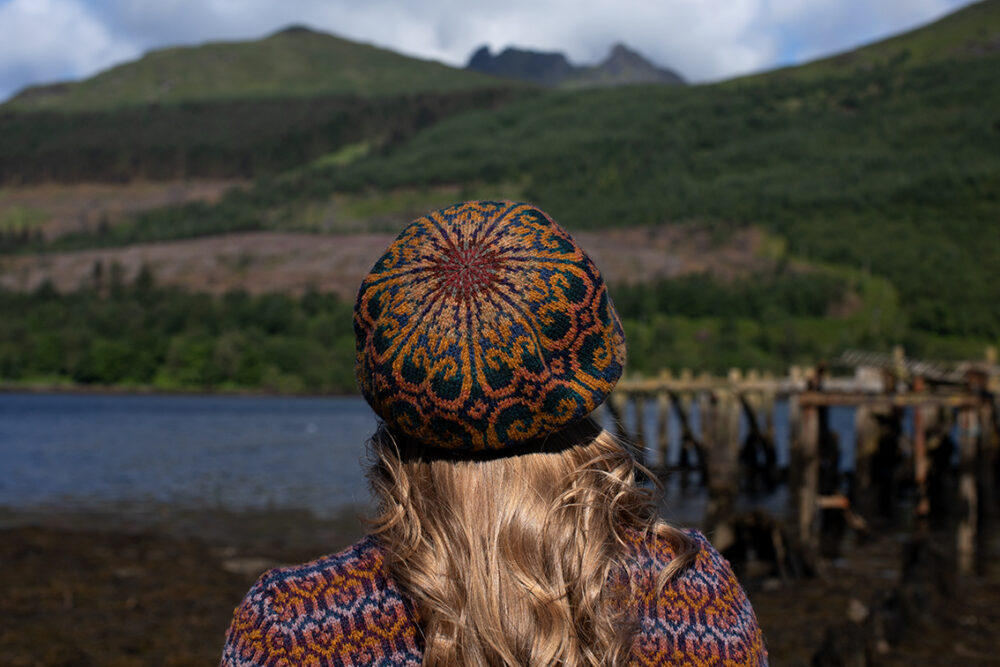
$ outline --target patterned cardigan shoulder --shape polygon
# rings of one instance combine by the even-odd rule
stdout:
[[[376,539],[370,535],[344,551],[300,566],[270,570],[257,581],[236,610],[226,638],[221,667],[294,667],[299,665],[348,666],[421,665],[422,641],[413,604],[385,573],[383,556]],[[762,635],[749,601],[728,564],[702,534],[691,531],[701,550],[694,563],[660,592],[655,592],[656,575],[674,556],[664,540],[635,538],[632,542],[637,594],[630,600],[641,622],[632,650],[632,665],[716,665],[758,667],[767,665],[767,655]]]

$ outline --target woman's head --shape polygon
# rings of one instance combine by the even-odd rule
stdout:
[[[468,451],[505,450],[543,437],[585,417],[604,400],[621,375],[625,361],[624,334],[597,267],[567,233],[542,211],[530,205],[507,202],[466,202],[427,215],[408,225],[375,265],[360,287],[355,310],[358,385],[373,408],[396,432],[445,448]]]

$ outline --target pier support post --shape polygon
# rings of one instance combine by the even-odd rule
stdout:
[[[992,532],[995,528],[994,518],[997,511],[997,480],[996,476],[998,448],[1000,437],[994,412],[995,406],[992,401],[983,401],[979,411],[980,437],[977,470],[977,488],[980,495],[979,502],[979,513],[976,567],[978,573],[985,574],[990,563],[988,546],[991,542]]]
[[[977,453],[980,431],[978,410],[974,408],[963,408],[959,413],[958,422],[959,444],[959,520],[956,532],[956,541],[959,573],[970,574],[974,573],[977,546],[977,533],[979,509],[976,479]]]
[[[647,442],[645,433],[646,429],[645,416],[645,406],[647,399],[645,394],[638,392],[633,395],[635,425],[634,432],[635,437],[634,442],[638,459],[640,464],[645,465],[647,460]]]
[[[778,480],[777,459],[777,452],[775,438],[775,414],[776,396],[774,391],[765,391],[762,395],[762,409],[765,421],[764,433],[766,452],[766,482],[768,491],[773,492]],[[773,381],[773,377],[765,374],[765,381]]]
[[[612,392],[610,397],[605,403],[612,420],[615,433],[620,439],[628,441],[629,435],[626,430],[623,418],[623,409],[627,398],[621,390]]]
[[[913,410],[912,424],[913,430],[913,456],[915,492],[915,510],[917,531],[921,532],[927,529],[927,522],[930,512],[930,504],[928,495],[927,482],[929,468],[928,447],[927,449],[925,414],[926,410],[925,406],[916,406]],[[924,383],[922,378],[916,377],[913,383],[913,391],[918,392],[924,390]]]
[[[705,522],[705,530],[717,549],[724,550],[733,544],[736,537],[732,524],[735,500],[739,490],[739,423],[741,406],[735,391],[729,389],[716,391],[715,398],[711,444],[705,446],[709,449],[708,462],[709,468],[708,505]]]
[[[695,435],[692,428],[691,417],[692,397],[688,394],[679,395],[674,392],[669,392],[669,398],[675,410],[679,421],[681,442],[680,441],[678,466],[681,470],[680,484],[682,490],[687,489],[689,473],[692,466],[691,457],[694,456],[697,460],[697,465],[700,475],[701,485],[707,484],[707,458],[702,444]]]
[[[662,391],[657,394],[657,439],[658,465],[661,475],[665,475],[669,465],[669,432],[670,400],[667,392]]]
[[[879,446],[879,431],[877,423],[870,406],[862,404],[856,407],[854,420],[855,430],[855,455],[854,478],[852,493],[852,504],[859,514],[869,518],[875,513],[875,502],[872,483],[872,461]]]
[[[800,484],[801,470],[800,462],[802,441],[801,424],[801,411],[798,392],[800,391],[801,373],[798,367],[793,366],[790,370],[789,377],[789,386],[793,389],[788,398],[788,418],[789,452],[788,484],[790,492],[788,495],[790,510],[794,515],[797,511],[797,495]]]
[[[699,454],[705,455],[700,463],[699,468],[702,474],[702,486],[708,486],[711,482],[711,458],[714,454],[715,432],[716,421],[715,414],[715,398],[710,391],[702,391],[697,396],[700,430],[699,439],[702,446]]]
[[[819,466],[819,418],[818,409],[813,405],[801,406],[797,447],[793,451],[792,465],[794,470],[795,490],[793,496],[796,509],[799,537],[803,545],[813,552],[817,546],[816,520],[817,510]]]

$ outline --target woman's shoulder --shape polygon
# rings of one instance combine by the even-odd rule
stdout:
[[[717,664],[758,666],[767,664],[766,650],[760,628],[750,602],[727,561],[701,532],[682,531],[687,545],[697,551],[692,561],[660,588],[658,574],[678,556],[678,541],[661,534],[649,534],[636,542],[637,588],[633,599],[639,609],[640,629],[634,652],[640,659],[637,664]]]
[[[325,581],[343,583],[348,580],[373,580],[384,579],[383,556],[376,539],[369,535],[340,552],[323,556],[307,563],[280,567],[269,570],[260,577],[254,588],[263,590],[284,589],[293,595],[308,595],[315,591],[315,584]]]
[[[375,538],[368,536],[345,550],[304,564],[270,570],[260,577],[236,610],[226,638],[222,664],[227,667],[264,667],[281,664],[308,664],[313,657],[332,665],[379,665],[420,664],[412,605],[385,574],[383,554]]]

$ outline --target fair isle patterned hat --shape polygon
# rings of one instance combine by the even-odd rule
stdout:
[[[457,204],[415,220],[400,233],[362,283],[355,307],[356,379],[365,398],[391,429],[434,447],[475,452],[508,449],[555,432],[588,414],[605,399],[623,372],[625,360],[624,334],[598,269],[571,237],[541,210],[523,203],[479,201]]]

